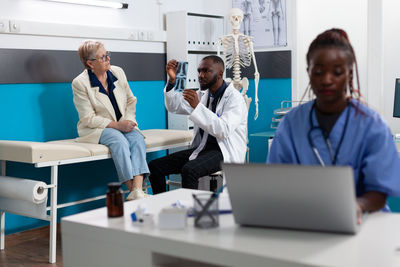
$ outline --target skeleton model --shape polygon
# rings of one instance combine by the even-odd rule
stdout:
[[[255,101],[256,111],[254,120],[256,120],[258,116],[258,92],[259,74],[253,47],[252,37],[240,33],[239,31],[241,23],[243,19],[243,13],[241,9],[237,8],[232,8],[229,14],[233,32],[230,34],[220,38],[218,48],[218,56],[220,56],[220,50],[219,48],[222,42],[224,53],[225,62],[227,70],[233,68],[233,84],[236,89],[240,91],[242,89],[241,93],[245,99],[248,106],[249,107],[251,100],[246,94],[248,89],[249,83],[246,77],[241,78],[241,67],[249,67],[252,59],[255,69]]]

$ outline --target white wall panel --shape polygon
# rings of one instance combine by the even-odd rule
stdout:
[[[394,91],[396,78],[400,78],[400,37],[399,32],[400,18],[399,14],[400,6],[400,1],[396,0],[383,0],[383,23],[382,27],[383,31],[383,96],[383,115],[391,127],[392,131],[395,133],[400,133],[400,118],[393,118]]]
[[[225,15],[231,7],[231,0],[206,1],[188,0],[123,0],[129,4],[129,9],[117,9],[51,2],[39,0],[0,0],[0,20],[30,21],[45,25],[49,23],[69,25],[67,33],[77,25],[82,25],[88,28],[97,26],[97,31],[104,31],[104,36],[96,38],[103,41],[109,49],[114,51],[164,53],[166,48],[164,43],[134,41],[115,38],[109,35],[117,35],[117,31],[123,32],[127,29],[134,29],[140,31],[144,31],[147,38],[147,32],[153,32],[152,36],[160,41],[162,33],[165,29],[165,13],[170,11],[183,10],[196,13],[212,13]],[[84,39],[93,38],[92,36],[84,37],[77,27],[77,39],[68,35],[63,37],[57,36],[46,36],[36,35],[37,31],[31,29],[34,35],[10,34],[0,34],[0,48],[15,48],[76,50],[79,45]],[[136,39],[135,35],[140,36],[140,32],[132,34],[132,39]]]
[[[306,55],[309,46],[313,39],[320,33],[326,30],[334,27],[344,29],[349,35],[350,40],[355,49],[359,67],[360,75],[361,88],[366,90],[367,70],[367,23],[368,1],[362,0],[303,0],[297,0],[295,44],[296,55],[294,61],[294,77],[296,77],[293,85],[293,100],[300,100],[308,84],[309,80],[306,71]]]

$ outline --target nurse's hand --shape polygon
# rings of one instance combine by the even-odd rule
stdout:
[[[360,225],[361,224],[362,216],[364,212],[371,212],[378,211],[385,207],[386,201],[386,194],[376,191],[370,191],[365,193],[361,196],[357,198],[357,221]]]
[[[169,61],[168,62],[166,66],[166,71],[169,77],[169,83],[173,84],[174,83],[175,83],[176,78],[176,74],[178,65],[178,61],[177,61],[173,59]]]
[[[183,92],[183,96],[185,100],[189,103],[192,108],[196,108],[199,103],[199,101],[198,96],[196,91],[191,89],[185,89]]]
[[[363,210],[361,206],[360,207],[360,203],[356,202],[356,206],[357,218],[357,224],[360,225],[361,225],[362,221]]]

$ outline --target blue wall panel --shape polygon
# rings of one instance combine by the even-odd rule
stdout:
[[[260,79],[258,90],[259,106],[259,114],[257,120],[254,120],[255,111],[254,98],[254,80],[251,79],[248,94],[252,99],[250,106],[248,122],[250,157],[250,162],[266,162],[268,147],[267,138],[263,137],[251,137],[250,135],[254,133],[264,132],[273,130],[270,127],[274,109],[280,108],[281,101],[286,100],[291,100],[291,79]]]
[[[137,112],[136,112],[138,124],[140,129],[165,129],[166,127],[167,116],[164,104],[164,96],[163,92],[165,84],[165,81],[158,81],[148,82],[138,81],[136,82],[130,82],[130,86],[133,93],[137,98]]]
[[[391,210],[391,211],[396,212],[400,212],[400,198],[398,197],[389,197],[388,199],[388,203]]]
[[[18,84],[0,85],[1,100],[0,109],[3,115],[1,131],[0,132],[0,139],[5,140],[46,141],[50,140],[72,138],[77,136],[76,126],[77,116],[72,100],[72,93],[70,83],[50,83],[48,84]]]
[[[3,115],[0,133],[0,140],[46,141],[53,140],[75,138],[77,134],[76,126],[78,119],[78,115],[73,104],[71,83],[48,83],[46,84],[6,84],[0,85],[0,111]],[[59,203],[69,202],[106,193],[106,183],[118,180],[112,159],[100,161],[60,166],[59,171],[59,192],[58,197]],[[137,120],[141,129],[166,129],[166,114],[163,97],[164,81],[141,81],[139,82],[130,82],[131,89],[138,99],[137,110]],[[46,181],[50,183],[50,168],[36,168],[32,165],[19,163],[7,162],[7,175],[12,176]],[[37,227],[48,224],[47,222],[6,213],[6,234]],[[105,205],[105,199],[90,203],[59,209],[58,218],[74,213],[103,206]],[[149,160],[165,155],[165,152],[155,152],[147,154]]]

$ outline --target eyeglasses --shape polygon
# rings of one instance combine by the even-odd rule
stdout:
[[[104,62],[111,58],[111,52],[107,51],[106,54],[98,58],[88,59],[92,61],[98,60]]]

